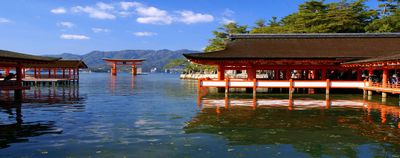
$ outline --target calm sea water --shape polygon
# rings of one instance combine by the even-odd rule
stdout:
[[[227,98],[222,94],[208,93],[199,99],[197,93],[197,81],[180,81],[177,75],[155,74],[136,76],[133,80],[129,74],[119,74],[115,79],[108,74],[94,73],[90,74],[81,74],[80,86],[70,87],[40,87],[24,92],[25,100],[22,104],[15,104],[6,101],[8,94],[4,92],[1,97],[0,116],[0,157],[166,157],[364,157],[400,157],[400,125],[398,120],[400,112],[398,97],[392,97],[382,103],[379,96],[375,96],[369,101],[360,94],[332,95],[328,98],[322,95],[295,94],[291,101],[286,94],[259,94],[256,99],[247,94],[232,94]]]

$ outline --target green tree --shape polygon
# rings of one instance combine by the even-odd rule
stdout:
[[[255,27],[249,32],[254,34],[257,33],[281,33],[286,32],[283,29],[282,25],[281,27],[281,22],[279,21],[277,17],[272,17],[268,22],[266,26],[265,24],[265,20],[261,21],[264,23],[263,25],[260,25],[261,20],[257,21],[256,23],[256,27]]]
[[[217,30],[215,31],[213,31],[214,38],[210,39],[209,44],[205,49],[204,51],[207,52],[217,51],[225,49],[225,43],[227,42],[229,34],[233,34],[248,33],[247,27],[246,25],[242,26],[237,24],[238,23],[228,23],[230,24],[225,24]]]
[[[343,1],[339,3],[333,3],[329,4],[326,15],[326,22],[327,32],[338,33],[348,33],[365,32],[365,27],[372,21],[378,17],[378,12],[374,10],[369,10],[365,4],[365,0],[358,0],[352,3],[347,3]]]
[[[400,0],[377,0],[383,4],[380,4],[379,6],[381,9],[381,14],[384,15],[391,14],[389,13],[393,12],[398,9],[398,7],[400,4]]]
[[[374,33],[381,32],[379,33],[386,32],[400,32],[400,9],[397,9],[391,13],[391,15],[384,16],[379,19],[374,20],[374,21],[364,28],[368,32],[376,32]]]

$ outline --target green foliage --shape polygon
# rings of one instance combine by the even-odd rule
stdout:
[[[242,26],[241,26],[236,23],[228,23],[230,24],[225,24],[217,30],[215,31],[213,31],[214,38],[210,39],[209,44],[205,49],[204,51],[207,52],[217,51],[225,49],[225,44],[228,39],[229,34],[235,34],[244,33],[248,33],[247,27],[246,25]]]
[[[396,11],[399,7],[398,7],[400,3],[400,0],[377,0],[383,4],[381,4],[378,6],[382,9],[380,9],[382,15],[386,15],[391,13],[392,12]]]
[[[189,64],[189,62],[185,59],[172,59],[174,60],[170,60],[164,67],[164,69],[168,69],[181,66],[185,66]]]
[[[343,1],[336,3],[330,3],[326,4],[322,1],[308,1],[300,5],[298,11],[283,18],[279,22],[275,16],[270,20],[268,25],[263,27],[259,27],[258,25],[251,30],[251,33],[344,33],[365,32],[365,27],[372,21],[377,18],[378,12],[374,10],[369,10],[365,4],[364,0],[358,0],[350,3],[345,1]]]
[[[375,20],[366,27],[366,31],[369,32],[400,32],[400,9],[396,9],[398,10],[392,11],[392,13],[390,15],[382,16],[382,18]]]

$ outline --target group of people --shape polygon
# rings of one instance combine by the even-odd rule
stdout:
[[[368,75],[370,76],[364,75],[363,74],[363,78],[368,79],[368,80],[373,82],[376,83],[382,82],[382,77],[383,76],[379,77],[378,76],[374,74],[372,75]],[[389,76],[388,81],[390,84],[398,84],[400,80],[400,76],[399,78],[400,75],[396,74],[392,74],[394,75]]]

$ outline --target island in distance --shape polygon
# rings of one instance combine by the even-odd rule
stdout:
[[[68,53],[64,53],[59,55],[47,55],[53,57],[60,57],[64,59],[80,59],[84,61],[92,71],[103,71],[105,72],[109,70],[108,66],[106,64],[102,59],[105,58],[110,58],[141,59],[146,59],[142,66],[142,72],[150,72],[151,69],[155,69],[160,72],[164,67],[167,64],[172,60],[177,59],[184,59],[182,54],[187,53],[196,53],[200,51],[184,49],[178,50],[174,50],[162,49],[160,50],[131,50],[109,51],[93,51],[89,53],[81,55],[72,54]]]

